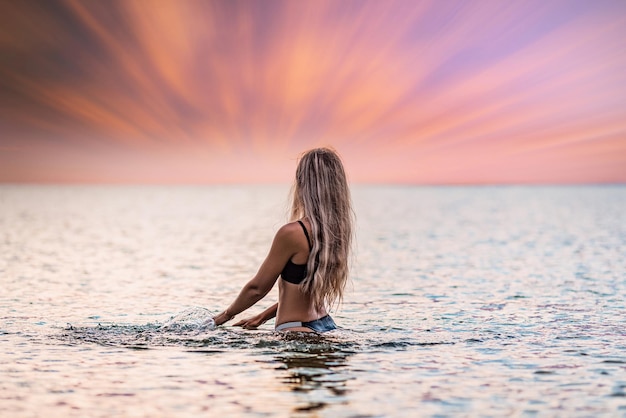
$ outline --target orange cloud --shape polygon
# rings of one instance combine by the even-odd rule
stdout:
[[[298,153],[309,147],[332,144],[343,153],[354,181],[420,183],[581,182],[626,182],[626,43],[626,12],[622,2],[606,0],[587,4],[564,1],[502,4],[398,1],[364,2],[240,2],[152,1],[149,8],[142,1],[88,2],[71,0],[61,3],[3,3],[0,7],[0,131],[0,181],[96,181],[171,182],[286,181]]]

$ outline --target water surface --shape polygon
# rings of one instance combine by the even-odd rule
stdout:
[[[37,186],[0,186],[0,416],[33,416],[235,416],[346,417],[391,416],[626,416],[626,188],[621,186],[557,187],[355,187],[353,191],[358,223],[357,244],[352,277],[343,306],[332,314],[342,330],[318,337],[273,333],[273,321],[254,332],[226,326],[213,331],[190,327],[162,328],[171,317],[186,311],[201,318],[203,310],[188,310],[199,306],[215,311],[225,308],[263,260],[274,233],[285,219],[287,187],[275,186],[177,187]],[[250,312],[256,313],[276,300],[276,290]]]

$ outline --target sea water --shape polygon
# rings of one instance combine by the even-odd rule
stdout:
[[[626,186],[547,187],[425,187],[353,186],[357,224],[355,254],[344,303],[331,312],[341,329],[321,336],[273,332],[273,320],[254,332],[227,325],[213,329],[204,322],[229,304],[265,258],[274,233],[285,220],[288,186],[141,187],[137,186],[0,186],[0,417],[212,416],[331,417],[498,416],[626,416]],[[253,315],[276,301],[276,289],[249,311]]]

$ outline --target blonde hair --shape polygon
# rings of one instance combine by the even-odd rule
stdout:
[[[310,295],[317,306],[332,306],[336,302],[341,303],[349,271],[348,265],[352,242],[354,221],[350,193],[343,165],[337,153],[333,150],[326,148],[317,148],[304,153],[300,158],[292,191],[291,221],[306,217],[310,221],[312,247],[307,264],[307,274],[300,286],[302,291]]]

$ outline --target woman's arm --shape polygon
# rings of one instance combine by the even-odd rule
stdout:
[[[244,286],[235,300],[230,306],[218,315],[214,317],[215,324],[218,326],[234,318],[238,314],[246,310],[264,297],[268,293],[272,286],[265,288],[258,286],[253,283],[254,279],[253,279]]]
[[[271,306],[262,313],[264,321],[265,322],[275,317],[277,313],[278,303],[275,303],[275,304]]]
[[[234,302],[225,310],[213,318],[217,326],[230,320],[253,305],[260,300],[270,291],[288,260],[296,253],[297,249],[296,243],[298,230],[294,228],[294,224],[287,224],[279,229],[274,239],[269,253],[256,275],[241,290]],[[272,312],[268,310],[268,314]]]

